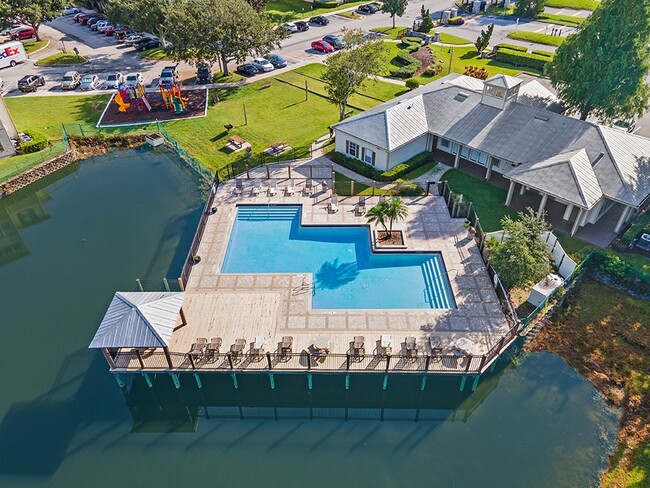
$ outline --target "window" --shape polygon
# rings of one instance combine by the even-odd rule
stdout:
[[[449,148],[450,146],[450,141],[446,139],[441,139],[440,142],[440,146],[445,148]]]
[[[355,143],[351,141],[346,141],[346,152],[347,154],[356,158],[358,157],[358,145]]]
[[[363,147],[362,150],[362,157],[361,159],[365,162],[372,165],[373,166],[375,166],[375,152],[367,148]]]
[[[492,158],[492,167],[496,168],[500,167],[501,160],[497,158]]]
[[[462,158],[467,159],[468,159],[469,149],[467,146],[462,146],[460,154]]]
[[[458,144],[456,143],[452,143],[451,152],[453,155],[457,154],[458,150]]]

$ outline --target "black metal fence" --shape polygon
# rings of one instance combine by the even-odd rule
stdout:
[[[311,159],[312,155],[312,150],[311,146],[293,148],[276,155],[262,152],[257,155],[247,155],[245,152],[242,157],[217,170],[216,176],[219,181],[227,180],[239,175],[249,174],[252,169],[274,163],[307,159]]]

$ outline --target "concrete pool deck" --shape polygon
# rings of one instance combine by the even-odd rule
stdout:
[[[311,292],[312,274],[220,274],[239,204],[302,204],[302,224],[351,225],[366,225],[366,217],[354,214],[358,197],[339,197],[339,212],[328,213],[329,190],[310,196],[302,196],[301,191],[304,180],[297,180],[296,195],[283,196],[287,179],[277,178],[278,195],[267,197],[265,180],[260,196],[250,196],[253,180],[244,179],[244,195],[235,195],[235,180],[219,185],[214,201],[217,212],[209,216],[197,254],[202,260],[194,265],[186,289],[186,298],[183,307],[187,324],[179,327],[173,333],[169,347],[170,352],[187,353],[198,337],[222,337],[221,353],[225,353],[239,337],[247,340],[246,352],[256,337],[263,337],[265,351],[275,353],[283,336],[293,336],[293,353],[312,350],[316,336],[326,336],[330,344],[329,351],[334,354],[347,354],[354,336],[365,336],[366,355],[372,355],[376,341],[383,335],[391,335],[393,355],[403,354],[405,336],[416,336],[419,354],[430,354],[430,337],[437,337],[442,348],[461,338],[469,338],[473,343],[471,354],[478,356],[486,353],[506,335],[510,329],[474,240],[469,237],[461,219],[451,219],[444,201],[440,196],[403,197],[409,209],[408,220],[395,224],[394,229],[404,231],[408,251],[436,251],[442,254],[458,309],[311,310]],[[379,197],[367,197],[366,204],[368,209],[377,203]]]

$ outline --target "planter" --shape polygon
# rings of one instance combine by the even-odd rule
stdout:
[[[389,239],[388,234],[385,230],[375,230],[373,233],[374,240],[373,238],[374,245],[376,249],[407,249],[403,232],[398,230],[393,230]]]
[[[154,147],[155,147],[159,146],[163,144],[165,140],[160,134],[156,133],[145,136],[145,141],[150,145]]]

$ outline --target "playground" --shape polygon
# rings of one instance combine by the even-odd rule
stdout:
[[[176,84],[161,87],[157,90],[145,91],[143,85],[139,84],[135,87],[128,87],[120,86],[117,91],[108,102],[96,127],[112,127],[136,125],[200,117],[206,117],[208,90],[204,89],[183,90]]]

